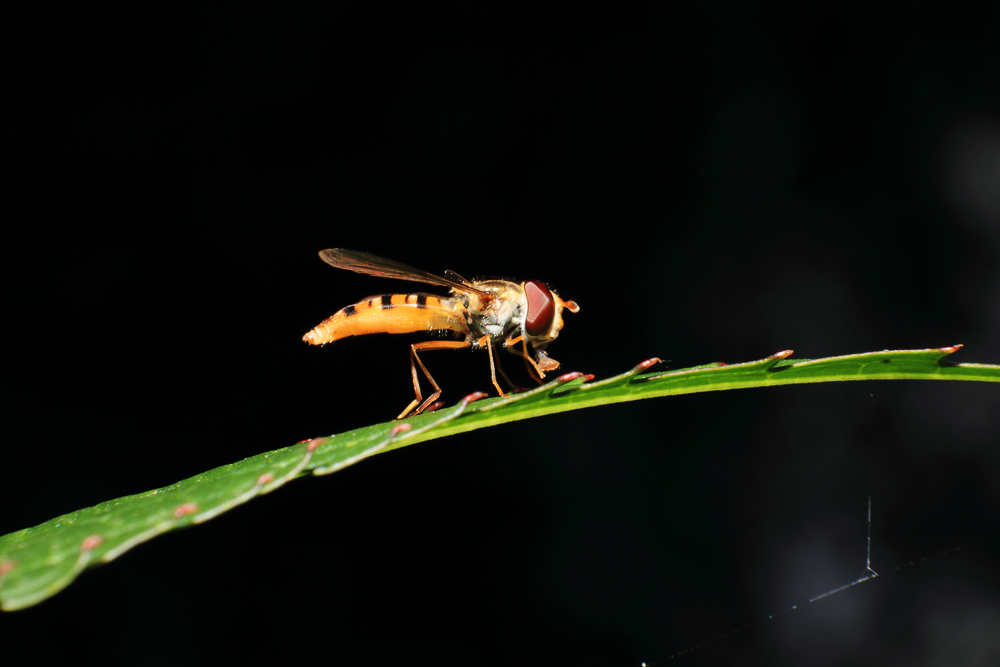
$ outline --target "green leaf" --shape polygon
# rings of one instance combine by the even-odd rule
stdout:
[[[206,521],[255,497],[273,491],[297,476],[328,474],[377,453],[478,428],[570,410],[655,397],[742,388],[835,381],[921,379],[1000,382],[1000,365],[958,364],[942,361],[962,346],[923,350],[875,352],[813,360],[789,360],[790,350],[757,361],[732,365],[717,363],[688,369],[647,373],[659,360],[650,360],[621,375],[597,382],[579,373],[568,374],[537,388],[514,396],[477,401],[486,394],[473,394],[451,408],[416,416],[403,422],[386,422],[337,435],[305,441],[211,470],[164,488],[114,500],[63,515],[45,523],[0,537],[0,609],[13,610],[31,606],[57,593],[89,566],[112,560],[134,546],[170,530]]]

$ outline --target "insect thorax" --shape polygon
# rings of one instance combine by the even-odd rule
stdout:
[[[485,335],[495,339],[508,338],[521,330],[526,305],[523,291],[518,284],[506,281],[496,281],[475,282],[476,288],[495,294],[495,298],[484,303],[484,299],[473,293],[463,293],[454,295],[465,303],[466,320],[473,338],[478,339]]]

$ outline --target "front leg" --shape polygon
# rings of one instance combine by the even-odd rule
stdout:
[[[522,345],[522,356],[529,374],[538,384],[542,384],[545,373],[542,369],[529,354],[527,348],[527,342],[523,335],[517,337],[505,340],[504,347],[510,347],[521,341]]]
[[[527,388],[514,383],[506,374],[502,368],[499,351],[497,350],[496,366],[505,381],[511,389],[513,393],[519,393],[527,390]],[[517,337],[505,339],[502,346],[514,355],[521,356],[515,349],[511,349],[513,345],[522,340],[523,336],[517,336]],[[529,366],[529,373],[533,379],[537,380],[537,376]]]

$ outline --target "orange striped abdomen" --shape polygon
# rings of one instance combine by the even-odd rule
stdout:
[[[437,330],[468,331],[461,302],[426,294],[392,294],[373,297],[344,308],[325,320],[305,335],[302,340],[314,345],[322,345],[342,338],[377,333],[405,333]]]

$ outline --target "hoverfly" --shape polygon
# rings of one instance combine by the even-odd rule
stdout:
[[[501,347],[523,358],[531,376],[540,384],[546,372],[557,370],[559,363],[545,354],[544,349],[558,336],[563,324],[562,311],[579,312],[576,302],[563,300],[539,281],[511,282],[502,280],[468,281],[450,270],[440,277],[394,261],[362,252],[340,249],[327,249],[319,253],[322,260],[334,267],[370,275],[425,283],[451,288],[449,297],[419,293],[374,296],[344,308],[322,322],[304,336],[303,340],[314,345],[322,345],[343,338],[374,333],[397,333],[451,331],[464,335],[463,341],[426,341],[411,345],[410,362],[415,398],[396,419],[421,413],[440,396],[441,390],[419,357],[419,352],[439,349],[486,348],[489,354],[492,382],[501,396],[507,396],[497,381],[496,374],[500,362],[493,363],[497,349]],[[422,396],[417,371],[418,366],[434,390],[425,400]],[[500,368],[501,374],[510,386],[514,386]],[[529,342],[535,358],[528,353]],[[514,347],[521,342],[520,352]]]

